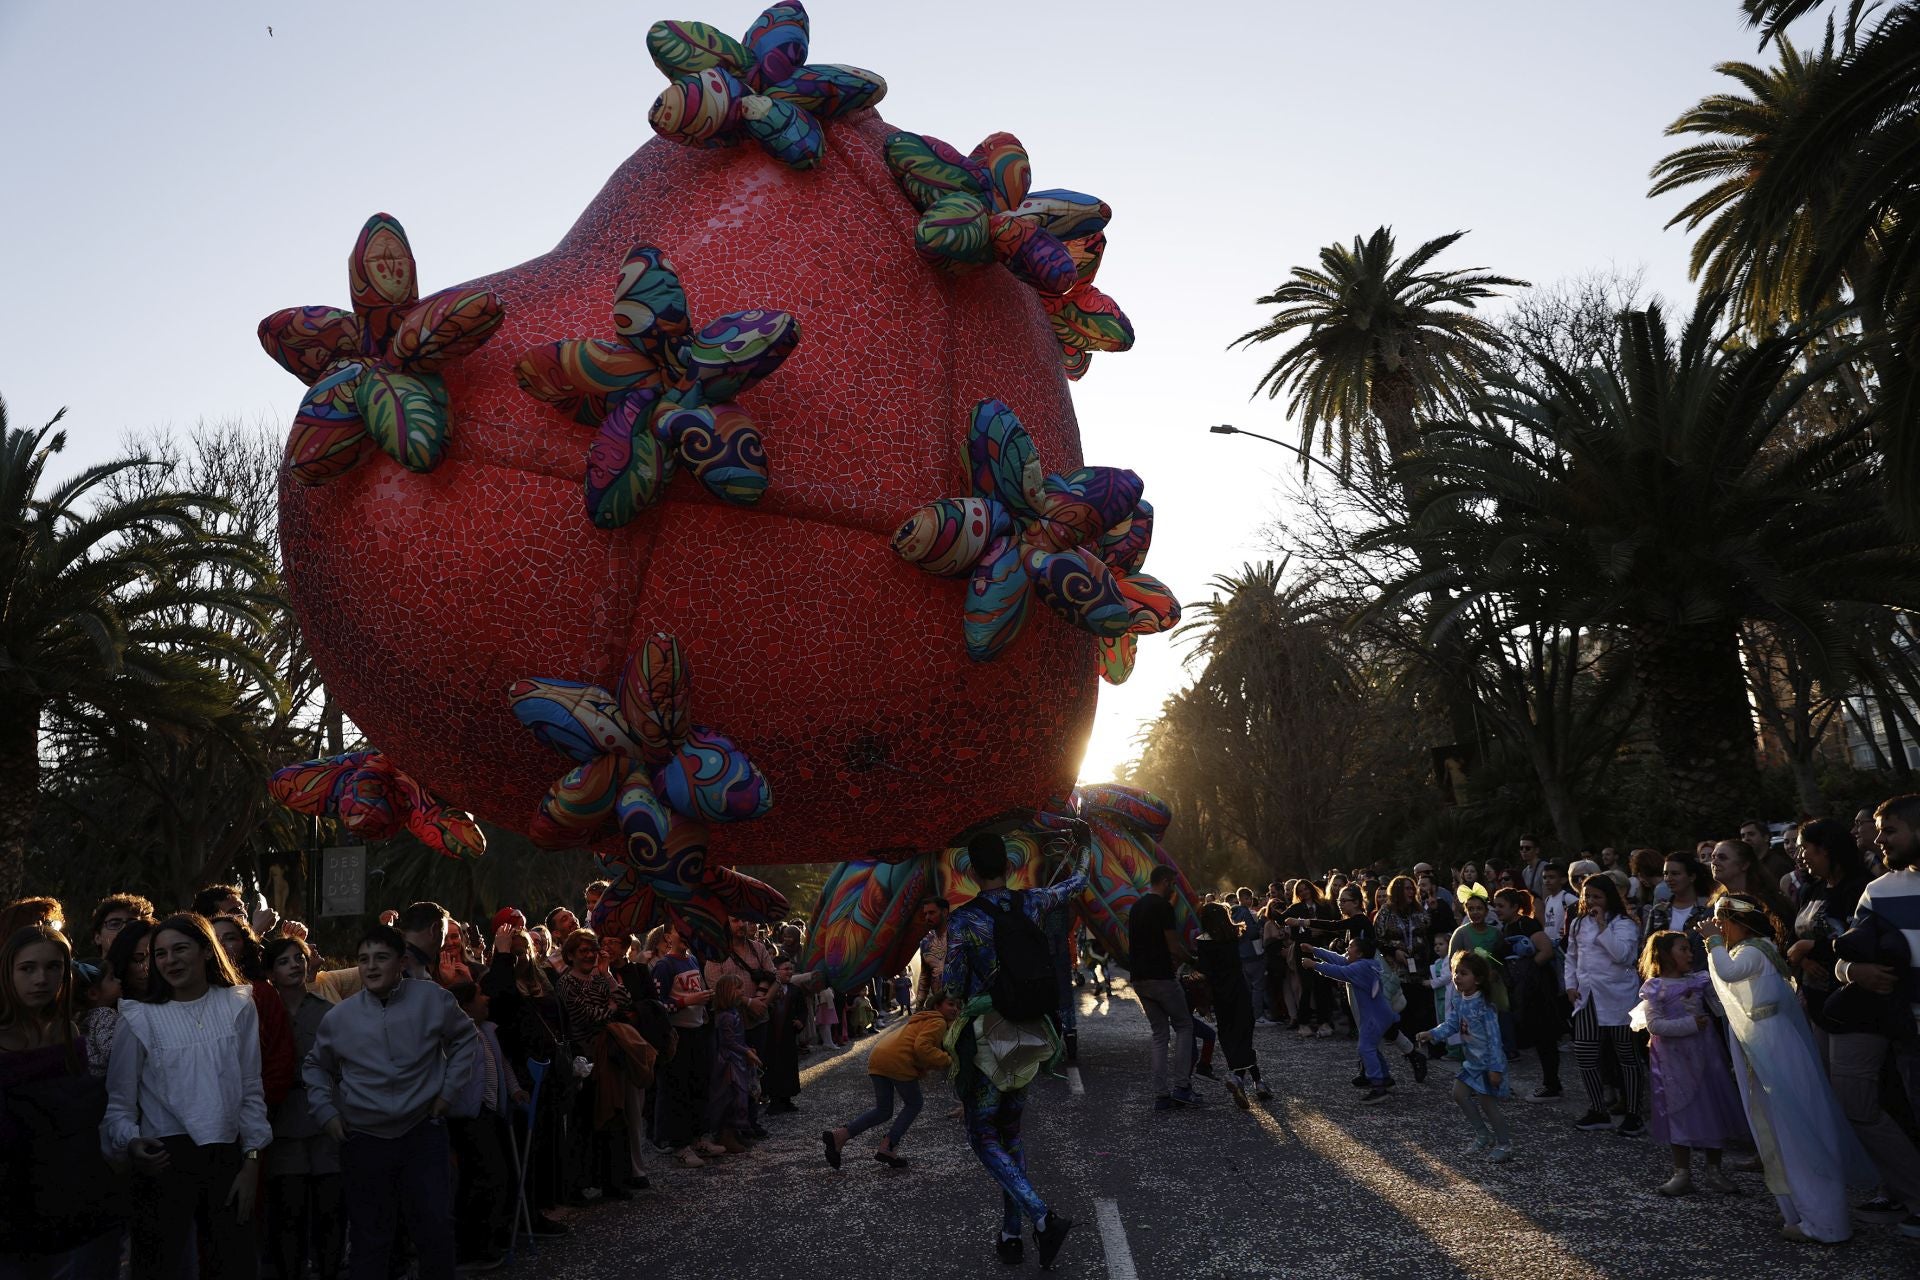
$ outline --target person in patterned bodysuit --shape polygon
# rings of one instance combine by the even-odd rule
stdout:
[[[1021,1235],[1023,1217],[1032,1222],[1041,1267],[1050,1267],[1073,1223],[1066,1215],[1051,1213],[1027,1177],[1020,1127],[1026,1100],[1026,1088],[999,1088],[976,1064],[976,1027],[984,1015],[969,1012],[970,1003],[989,994],[997,965],[993,916],[983,900],[999,911],[1012,910],[1014,902],[1035,927],[1043,927],[1047,912],[1063,905],[1085,887],[1088,858],[1083,846],[1074,872],[1051,886],[1015,894],[1005,884],[1007,857],[1003,838],[989,833],[969,841],[968,854],[980,892],[977,898],[952,912],[946,936],[945,992],[962,1006],[962,1026],[954,1045],[959,1091],[970,1147],[1003,1192],[1003,1221],[997,1249],[1003,1262],[1018,1263],[1024,1253]]]

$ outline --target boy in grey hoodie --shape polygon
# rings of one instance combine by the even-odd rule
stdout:
[[[406,940],[390,926],[372,925],[356,946],[363,989],[334,1007],[323,1020],[301,1071],[314,1117],[341,1145],[342,1185],[350,1232],[353,1280],[385,1280],[398,1216],[403,1215],[419,1259],[421,1280],[451,1280],[455,1270],[449,1149],[445,1117],[475,1071],[479,1049],[476,1029],[452,995],[432,982],[403,978]]]

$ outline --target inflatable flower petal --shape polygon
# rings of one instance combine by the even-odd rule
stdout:
[[[652,772],[653,787],[678,812],[710,821],[733,821],[761,817],[772,805],[771,791],[764,776],[727,737],[703,726],[693,726],[669,760]]]
[[[475,858],[485,853],[485,837],[470,814],[443,805],[378,752],[369,750],[286,766],[272,774],[267,785],[270,798],[297,813],[338,820],[359,839],[376,840],[390,839],[405,829],[444,857]]]
[[[1093,285],[1106,244],[1104,232],[1096,232],[1067,242],[1077,270],[1073,286],[1062,295],[1040,299],[1061,350],[1069,378],[1077,380],[1085,372],[1093,352],[1129,350],[1134,342],[1134,330],[1129,319],[1113,299]],[[1050,211],[1052,217],[1065,218],[1065,209]]]
[[[723,734],[691,722],[691,673],[676,639],[656,632],[628,656],[614,689],[571,681],[523,678],[508,690],[515,715],[549,746],[579,763],[552,786],[528,832],[537,845],[559,848],[593,843],[618,828],[618,852],[603,855],[602,865],[618,889],[595,915],[629,931],[663,921],[724,943],[727,895],[744,904],[785,899],[760,884],[761,895],[705,867],[706,822],[747,820],[767,813],[773,800],[769,783],[742,750]]]
[[[690,323],[687,298],[676,270],[660,249],[642,244],[628,253],[612,307],[617,343],[601,339],[565,340],[529,350],[516,364],[516,381],[523,391],[598,429],[589,449],[584,503],[590,520],[600,528],[619,528],[659,500],[680,463],[715,497],[740,506],[756,503],[770,481],[765,448],[758,428],[734,400],[777,369],[798,344],[801,329],[791,313],[764,308],[728,313],[695,331]]]
[[[1070,379],[1084,375],[1092,352],[1127,350],[1133,343],[1133,329],[1119,306],[1092,283],[1105,247],[1104,229],[1111,217],[1110,207],[1093,196],[1066,189],[1032,190],[1029,154],[1012,134],[993,133],[965,157],[948,144],[930,136],[897,131],[886,140],[886,157],[890,170],[921,215],[915,234],[916,249],[929,263],[949,272],[973,272],[997,260],[1040,294]]]
[[[1152,509],[1142,498],[1144,485],[1137,473],[1115,467],[1082,467],[1066,475],[1047,474],[1027,432],[1004,402],[984,399],[973,408],[964,458],[974,491],[971,497],[940,499],[914,510],[892,537],[894,553],[929,573],[968,578],[962,632],[969,656],[980,662],[994,658],[1018,637],[1035,596],[1069,622],[1102,640],[1101,672],[1110,683],[1122,683],[1131,673],[1137,646],[1130,637],[1169,630],[1179,619],[1179,605],[1161,582],[1139,572],[1151,538]],[[1009,163],[989,150],[979,161]]]
[[[785,896],[763,882],[706,859],[706,829],[697,822],[670,813],[658,865],[648,868],[624,856],[601,859],[600,872],[611,883],[591,915],[590,926],[600,933],[623,936],[646,931],[654,923],[663,923],[687,936],[703,959],[724,956],[730,939],[729,920],[735,918],[764,921],[780,918],[789,909]]]
[[[939,897],[956,907],[977,892],[963,846],[890,863],[868,861],[841,863],[828,874],[809,929],[803,967],[824,972],[835,990],[852,990],[878,977],[901,971],[920,939],[917,908],[926,897]],[[1149,793],[1125,786],[1083,787],[1051,809],[1037,814],[1031,827],[1008,834],[1008,885],[1019,890],[1044,883],[1055,865],[1045,854],[1044,845],[1077,822],[1085,823],[1091,840],[1087,887],[1073,900],[1073,908],[1112,954],[1124,963],[1129,951],[1128,917],[1156,867],[1174,865],[1159,843],[1171,816],[1165,803]],[[1182,874],[1173,899],[1177,927],[1190,940],[1196,931],[1196,896]]]
[[[415,259],[402,226],[383,212],[365,223],[348,260],[352,311],[324,307],[294,307],[274,313],[259,323],[258,336],[269,356],[312,388],[302,402],[290,436],[286,459],[294,478],[305,484],[321,484],[348,471],[366,456],[362,444],[369,439],[407,469],[422,473],[436,468],[448,448],[448,395],[438,372],[487,343],[504,317],[504,302],[489,290],[453,289],[419,299]]]
[[[653,24],[645,43],[656,66],[673,79],[649,110],[649,123],[661,136],[695,147],[731,146],[745,136],[755,139],[776,160],[795,169],[810,169],[818,163],[824,148],[823,122],[876,103],[886,94],[885,82],[868,71],[846,66],[808,64],[809,24],[805,8],[795,0],[788,0],[764,11],[740,42],[703,23],[670,21]]]

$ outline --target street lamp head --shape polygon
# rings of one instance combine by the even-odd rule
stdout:
[[[1214,434],[1234,434],[1238,433],[1239,429],[1231,424],[1220,424],[1209,427],[1209,431]]]

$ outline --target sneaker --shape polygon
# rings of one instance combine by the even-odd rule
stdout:
[[[1356,1088],[1368,1088],[1372,1087],[1372,1080],[1365,1072],[1361,1072],[1349,1083]]]
[[[1274,1096],[1273,1090],[1262,1083],[1256,1086],[1255,1096],[1256,1100],[1263,1102],[1270,1101]]]
[[[1486,1159],[1489,1163],[1505,1163],[1512,1159],[1512,1148],[1505,1146],[1494,1146],[1487,1152]]]
[[[1229,1075],[1224,1082],[1227,1090],[1236,1106],[1243,1111],[1250,1111],[1251,1104],[1243,1084],[1238,1078]]]
[[[1296,1033],[1299,1038],[1312,1038],[1315,1034],[1314,1030],[1310,1025],[1302,1023],[1296,1025]]]
[[[996,1241],[996,1250],[1001,1263],[1009,1265],[1020,1265],[1024,1258],[1024,1241],[1017,1236],[1010,1239],[1002,1237]]]
[[[1493,1140],[1490,1134],[1482,1133],[1475,1137],[1466,1150],[1467,1155],[1479,1156],[1493,1147]]]
[[[1562,1099],[1564,1095],[1560,1089],[1542,1086],[1523,1096],[1523,1101],[1530,1103],[1541,1103],[1557,1101]]]
[[[1695,1190],[1690,1174],[1686,1172],[1676,1172],[1664,1183],[1657,1188],[1658,1194],[1668,1197],[1677,1197],[1691,1194]]]
[[[1330,1038],[1334,1035],[1334,1031],[1332,1027],[1327,1025],[1322,1025],[1315,1033],[1318,1038]]]
[[[1629,1114],[1615,1132],[1619,1136],[1625,1138],[1638,1138],[1646,1135],[1647,1129],[1646,1122],[1639,1116]]]
[[[1046,1216],[1046,1225],[1044,1229],[1035,1229],[1035,1239],[1040,1269],[1050,1270],[1063,1245],[1068,1233],[1074,1225],[1073,1219],[1056,1211],[1050,1211]]]
[[[1428,1075],[1428,1058],[1416,1049],[1406,1055],[1416,1083],[1424,1083]]]
[[[1853,1215],[1861,1221],[1877,1224],[1889,1224],[1899,1222],[1905,1214],[1905,1209],[1900,1203],[1882,1194],[1877,1195],[1853,1209]]]
[[[1210,1079],[1216,1079],[1214,1068],[1211,1063],[1198,1063],[1193,1068],[1193,1074],[1201,1076]]]
[[[836,1170],[840,1168],[842,1163],[840,1146],[836,1140],[834,1130],[823,1130],[820,1136],[823,1146],[823,1153],[827,1164]]]
[[[1180,1107],[1197,1107],[1202,1105],[1200,1097],[1187,1085],[1173,1090],[1169,1096],[1174,1105]]]
[[[1613,1122],[1611,1118],[1605,1111],[1597,1110],[1590,1110],[1577,1121],[1574,1127],[1578,1130],[1586,1132],[1606,1131],[1613,1128]]]
[[[1386,1100],[1391,1095],[1385,1087],[1375,1087],[1361,1098],[1362,1104],[1371,1104]]]
[[[682,1167],[692,1168],[702,1168],[707,1162],[691,1145],[679,1150],[674,1157]]]
[[[906,1159],[890,1151],[877,1150],[872,1154],[875,1160],[893,1169],[905,1169],[909,1163]]]
[[[1920,1239],[1920,1213],[1909,1214],[1898,1223],[1897,1229],[1901,1234],[1910,1238]]]

